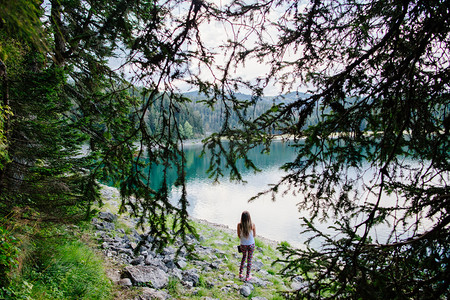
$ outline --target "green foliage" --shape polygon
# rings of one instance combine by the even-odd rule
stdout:
[[[0,170],[2,170],[5,166],[8,161],[9,161],[7,147],[7,141],[4,129],[4,125],[6,122],[6,120],[11,113],[8,109],[0,105]]]
[[[170,295],[175,295],[179,293],[180,293],[180,288],[181,284],[178,278],[172,276],[170,277],[169,278],[168,284],[167,286],[167,290]]]
[[[287,248],[288,248],[292,246],[286,241],[281,241],[280,243],[280,247]]]
[[[111,287],[111,283],[104,273],[101,260],[85,245],[77,241],[66,241],[56,246],[51,253],[44,253],[50,250],[46,249],[37,257],[41,258],[36,262],[36,266],[29,274],[29,281],[34,282],[33,291],[33,297],[40,298],[49,296],[54,299],[108,299]]]
[[[57,227],[53,229],[46,229],[42,230],[39,237],[35,236],[33,249],[29,256],[21,273],[12,277],[11,284],[5,291],[4,296],[9,299],[110,299],[112,288],[110,280],[106,277],[101,258],[96,255],[89,247],[73,237],[67,235],[66,229]]]
[[[235,164],[246,157],[247,151],[263,144],[267,149],[272,139],[272,130],[291,137],[298,152],[297,158],[282,167],[288,174],[264,193],[275,193],[287,187],[299,197],[299,209],[309,213],[311,217],[304,220],[305,229],[314,241],[321,243],[322,247],[299,250],[283,244],[281,249],[286,256],[284,274],[291,277],[302,276],[307,282],[294,296],[300,298],[352,298],[356,299],[383,298],[446,298],[449,294],[448,268],[449,208],[449,113],[450,109],[447,61],[435,53],[449,54],[449,7],[441,1],[391,1],[387,7],[385,1],[314,1],[281,5],[285,10],[272,21],[268,8],[280,2],[268,0],[263,5],[233,2],[226,10],[225,17],[234,21],[236,28],[255,20],[255,15],[266,21],[244,33],[246,39],[255,31],[255,43],[246,47],[238,37],[230,45],[242,47],[229,61],[231,65],[224,72],[228,77],[210,98],[219,99],[238,116],[244,116],[251,101],[246,103],[222,94],[225,87],[252,88],[254,97],[258,96],[271,80],[278,82],[287,92],[308,87],[310,95],[288,103],[279,103],[248,123],[244,117],[239,119],[242,127],[234,127],[225,116],[222,129],[206,139],[206,147],[212,151],[210,172],[216,180],[224,174],[221,165],[225,159],[233,179],[242,180]],[[230,75],[235,68],[252,62],[254,58],[270,62],[270,71],[262,81],[243,81]],[[332,229],[340,234],[328,235],[315,228],[315,222],[336,221]],[[380,223],[392,230],[385,239],[373,239]],[[264,38],[268,28],[278,32],[278,38],[272,44]],[[230,141],[228,148],[221,141],[225,139]],[[317,122],[308,123],[314,114]],[[285,56],[292,51],[296,54],[291,57]],[[358,192],[362,185],[366,194]]]
[[[181,13],[183,3],[170,1],[163,7],[144,1],[121,0],[103,1],[51,1],[47,10],[39,8],[38,1],[1,1],[0,39],[1,61],[6,68],[2,75],[2,111],[0,131],[0,170],[1,208],[4,214],[15,206],[31,206],[60,215],[84,208],[88,218],[92,203],[98,199],[98,179],[111,183],[121,189],[122,208],[150,226],[149,234],[156,237],[159,249],[167,242],[194,230],[187,220],[186,159],[179,142],[191,134],[199,133],[202,126],[195,124],[203,115],[210,119],[204,130],[216,132],[205,140],[205,149],[211,152],[210,174],[216,181],[229,169],[231,179],[243,180],[236,163],[257,171],[257,167],[245,154],[260,145],[266,154],[276,133],[291,136],[298,153],[297,158],[282,167],[288,174],[268,191],[275,193],[286,183],[293,192],[304,195],[298,207],[310,212],[311,220],[305,220],[306,229],[324,242],[323,251],[283,248],[288,257],[286,274],[304,276],[309,282],[298,295],[325,297],[364,298],[388,296],[418,298],[431,295],[436,298],[448,296],[448,248],[448,208],[449,140],[448,31],[449,10],[444,1],[361,1],[312,1],[308,3],[269,0],[251,4],[235,1],[222,9],[205,1],[191,1]],[[217,51],[204,44],[200,30],[202,22],[224,21],[237,33],[223,47],[230,51]],[[280,84],[285,92],[308,85],[311,94],[288,102],[274,101],[265,108],[254,106],[263,96],[264,89],[271,81]],[[198,86],[200,104],[215,112],[189,117],[188,98],[178,93],[175,82]],[[254,57],[259,62],[270,62],[270,72],[252,82],[232,77],[236,69],[253,62]],[[337,240],[315,229],[314,222],[333,218],[339,220],[335,227],[341,234]],[[377,245],[370,238],[376,225],[390,222],[392,234]],[[143,172],[152,163],[161,164],[160,185],[154,189],[149,188],[150,174]],[[170,201],[168,169],[177,170],[176,184],[182,191],[178,201]],[[229,54],[224,65],[211,66],[217,52]],[[358,186],[365,186],[375,197],[364,199],[356,191]],[[120,54],[126,67],[111,68],[112,58]],[[239,88],[252,89],[252,97],[238,98]],[[275,6],[286,11],[272,20],[271,8]],[[89,145],[86,156],[78,155],[83,141]],[[132,85],[132,81],[145,85],[138,94]],[[206,81],[200,69],[212,72]],[[267,39],[267,32],[278,32],[277,36]],[[391,206],[384,202],[389,198],[396,198]],[[287,58],[285,53],[294,53],[295,58]],[[363,220],[355,226],[354,219]],[[408,159],[418,164],[410,166]]]
[[[19,250],[20,240],[16,238],[12,232],[8,228],[7,222],[0,218],[0,285],[4,287],[8,286],[9,282],[9,273],[11,269],[17,267],[18,263]]]

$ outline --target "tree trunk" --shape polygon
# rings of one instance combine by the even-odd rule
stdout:
[[[2,82],[2,107],[0,107],[0,113],[3,113],[4,110],[9,109],[9,88],[7,72],[7,67],[0,58],[0,75]],[[4,113],[3,120],[2,129],[3,133],[0,137],[4,140],[2,141],[5,145],[5,149],[3,150],[6,154],[8,151],[8,146],[10,138],[10,113]],[[2,191],[3,181],[4,183],[5,165],[0,170],[0,192]]]
[[[65,54],[64,56],[65,48],[65,43],[63,31],[63,27],[61,19],[61,5],[59,0],[51,0],[51,22],[53,27],[54,33],[54,41],[55,47],[54,52],[55,50],[54,57],[55,63],[59,66],[63,66],[65,62]]]

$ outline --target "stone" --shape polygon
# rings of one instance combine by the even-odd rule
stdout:
[[[130,242],[129,244],[131,249],[133,249],[133,250],[137,248],[138,244],[134,242]]]
[[[137,266],[125,266],[122,277],[126,277],[130,278],[134,285],[149,285],[156,289],[160,289],[164,287],[168,284],[168,274],[162,270],[156,267],[152,266],[144,266],[141,265]]]
[[[172,269],[176,268],[176,266],[173,260],[168,260],[170,261],[166,261],[165,264],[168,269]]]
[[[101,222],[95,225],[98,230],[111,231],[115,230],[115,226],[114,223],[108,222]]]
[[[114,249],[118,251],[118,253],[122,253],[127,255],[128,256],[132,257],[133,255],[133,251],[131,249],[125,248],[117,248],[119,249]]]
[[[176,268],[171,270],[170,271],[171,276],[175,277],[176,278],[180,281],[182,281],[182,271],[180,269]]]
[[[163,249],[162,254],[167,256],[170,255],[174,254],[176,251],[175,249],[169,246],[167,247],[166,247]]]
[[[182,272],[183,276],[182,280],[187,283],[191,282],[193,286],[197,286],[199,283],[200,278],[198,274],[196,269],[191,269]]]
[[[134,265],[139,265],[143,264],[145,260],[144,256],[141,255],[137,257],[131,261],[131,264]]]
[[[245,297],[251,296],[250,295],[252,291],[252,290],[249,286],[245,285],[243,286],[242,286],[240,290],[240,294]]]
[[[212,262],[209,266],[210,268],[215,269],[219,269],[220,266],[222,262],[220,261],[216,261]]]
[[[182,269],[186,268],[187,264],[188,263],[184,260],[178,260],[176,263],[177,266],[181,269]]]
[[[214,244],[218,246],[227,246],[227,243],[223,241],[219,240],[215,240],[217,241],[214,241]]]
[[[256,260],[252,263],[252,269],[257,272],[261,270],[263,268],[264,264],[263,265],[262,261]]]
[[[160,268],[161,269],[166,272],[169,270],[162,260],[158,258],[154,258],[150,256],[146,256],[148,257],[145,260],[145,265],[148,265]]]
[[[123,278],[119,280],[118,284],[122,286],[128,286],[128,287],[132,286],[132,282],[131,279],[127,278]]]
[[[137,300],[148,300],[152,299],[165,300],[170,298],[170,295],[165,291],[157,290],[152,288],[144,287],[143,289],[142,287],[142,291],[141,295],[138,296],[134,299]]]
[[[112,222],[116,220],[117,220],[117,216],[109,212],[100,212],[98,216],[100,220],[101,219],[104,220],[108,222]]]
[[[307,286],[308,285],[304,282],[294,281],[291,284],[291,289],[294,290],[299,290]]]
[[[261,278],[255,277],[253,277],[248,281],[247,282],[252,284],[253,285],[262,287],[266,287],[268,284],[272,284],[260,279]]]

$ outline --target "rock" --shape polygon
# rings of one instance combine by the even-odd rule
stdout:
[[[139,265],[143,264],[145,260],[144,256],[141,255],[137,257],[131,261],[131,264],[134,265]]]
[[[180,269],[184,269],[187,265],[187,262],[184,260],[178,260],[176,263],[176,264]]]
[[[264,264],[260,261],[259,260],[255,260],[252,264],[252,269],[257,272],[258,271],[259,271],[263,268]]]
[[[130,279],[128,278],[123,278],[119,280],[118,284],[122,286],[132,286],[132,283]]]
[[[97,230],[106,231],[112,231],[116,228],[115,227],[114,223],[106,222],[101,222],[94,225]]]
[[[130,242],[129,244],[131,249],[135,250],[137,248],[138,244],[134,242]]]
[[[209,266],[213,269],[219,269],[220,266],[222,262],[220,261],[216,261],[212,262]]]
[[[175,277],[176,278],[181,282],[182,280],[182,271],[180,269],[176,268],[171,270],[170,271],[171,276]]]
[[[152,299],[165,300],[170,298],[170,296],[166,291],[156,290],[151,288],[145,287],[143,288],[142,289],[142,294],[135,298],[135,300],[148,300]]]
[[[267,298],[263,297],[253,297],[252,300],[267,300]]]
[[[191,269],[182,272],[183,276],[182,278],[183,282],[187,283],[191,282],[193,286],[197,286],[199,283],[200,278],[198,274],[196,269]]]
[[[229,245],[225,242],[220,240],[216,240],[215,242],[214,240],[214,244],[218,246],[225,246]]]
[[[130,278],[134,285],[145,285],[150,284],[150,286],[156,289],[160,289],[164,287],[168,284],[168,274],[162,270],[156,267],[152,266],[144,266],[138,265],[140,266],[125,266],[122,277],[126,277]]]
[[[253,285],[262,287],[266,287],[268,284],[272,284],[271,282],[267,282],[256,277],[252,277],[248,282],[252,284]]]
[[[100,220],[101,219],[104,220],[108,222],[112,222],[116,220],[117,220],[117,216],[109,212],[100,212],[98,216]]]
[[[168,260],[170,261],[166,261],[165,264],[167,268],[172,269],[176,268],[176,266],[173,260]]]
[[[165,247],[162,252],[162,254],[166,256],[170,255],[175,254],[176,250],[173,248],[169,246],[167,247]]]
[[[295,281],[291,283],[291,289],[294,290],[299,290],[307,286],[307,284],[308,283],[304,282]]]
[[[119,252],[117,253],[122,253],[127,255],[128,256],[132,257],[133,255],[133,251],[131,249],[125,248],[118,248],[113,250],[117,250]]]
[[[154,258],[150,256],[146,256],[148,257],[145,260],[145,265],[148,265],[156,267],[161,269],[166,272],[169,270],[162,260],[158,258]]]
[[[240,294],[245,297],[251,296],[250,295],[252,291],[252,289],[247,285],[243,285],[245,286],[242,286],[240,290]]]
[[[301,276],[297,276],[292,279],[291,288],[293,290],[299,290],[307,286],[308,284],[308,283],[304,281],[304,280]]]

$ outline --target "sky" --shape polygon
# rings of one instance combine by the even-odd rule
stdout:
[[[227,58],[225,51],[219,48],[219,46],[227,43],[227,41],[237,36],[239,41],[243,42],[245,38],[245,45],[254,46],[256,41],[254,33],[248,33],[253,29],[244,29],[237,26],[231,26],[230,23],[212,20],[209,22],[203,22],[199,28],[202,38],[208,48],[213,49],[217,54],[215,57],[215,64],[224,66]],[[240,65],[233,69],[233,76],[240,77],[245,80],[253,80],[259,77],[262,77],[270,71],[270,65],[266,62],[259,61],[255,58],[251,58],[244,65]],[[281,86],[272,82],[265,88],[265,96],[275,96],[281,94]],[[272,20],[277,20],[284,11],[284,7],[272,8],[268,18]],[[272,42],[276,40],[278,32],[273,29],[266,27],[267,32],[265,38]],[[227,0],[213,0],[209,3],[214,3],[219,7],[223,7],[231,2]],[[204,79],[212,79],[210,70],[204,67],[201,71]],[[292,53],[286,53],[285,59],[292,60],[298,54]],[[195,90],[195,87],[191,88],[181,85],[182,89]],[[300,87],[299,91],[306,92],[308,87]],[[256,19],[254,23],[258,26],[260,20]],[[247,90],[241,90],[241,92],[250,92]]]
[[[199,28],[201,36],[206,46],[216,53],[214,64],[211,69],[217,71],[216,65],[225,65],[226,57],[224,50],[219,47],[224,44],[229,40],[233,39],[234,35],[238,32],[238,38],[241,42],[245,36],[246,44],[251,45],[255,45],[255,40],[254,36],[246,36],[248,32],[237,26],[232,27],[229,23],[212,20],[209,22],[203,21]],[[245,80],[253,80],[259,77],[262,77],[270,71],[270,66],[266,63],[258,61],[254,58],[247,60],[246,65],[240,65],[233,70],[233,76],[240,77]],[[281,93],[280,85],[272,83],[265,88],[265,96],[275,96]],[[118,53],[119,58],[114,58],[110,60],[110,66],[114,69],[118,69],[122,66],[126,53]],[[271,10],[269,18],[276,21],[284,10],[283,6]],[[185,82],[177,81],[173,83],[183,91],[189,91],[196,90],[196,87],[188,86]],[[217,7],[222,8],[232,2],[231,0],[209,0],[208,2],[217,5]],[[202,78],[210,80],[213,78],[210,70],[204,65],[201,70]],[[131,75],[135,72],[140,72],[133,66],[129,65],[124,68],[125,73]],[[175,12],[181,16],[187,12],[187,7],[181,6],[175,8]],[[268,31],[266,38],[270,40],[276,39],[277,33],[273,29]],[[44,0],[43,5],[46,11],[46,15],[50,15],[50,7],[49,0]],[[298,91],[307,92],[307,87],[300,87]],[[288,53],[286,59],[292,59],[293,53]],[[240,92],[247,93],[251,92],[247,90],[240,90]],[[195,70],[196,65],[191,65]]]

